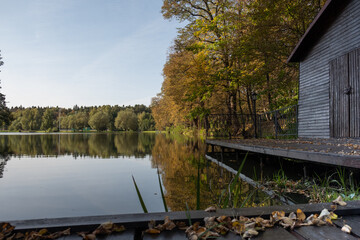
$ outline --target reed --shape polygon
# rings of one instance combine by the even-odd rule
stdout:
[[[168,212],[167,204],[165,198],[163,191],[162,185],[160,177],[159,169],[157,169],[158,178],[160,189],[161,194],[164,207],[166,213],[167,212]]]
[[[141,194],[139,190],[135,180],[133,176],[132,177],[133,181],[137,194],[139,200],[141,205],[144,212],[144,213],[148,213],[148,211],[144,202]]]

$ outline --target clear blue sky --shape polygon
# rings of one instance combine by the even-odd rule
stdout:
[[[9,106],[51,106],[72,107],[76,104],[80,106],[88,106],[109,104],[127,105],[142,104],[149,105],[152,98],[160,91],[163,78],[161,74],[168,50],[177,34],[177,28],[181,25],[175,21],[164,20],[161,13],[162,0],[0,0],[0,49],[5,63],[2,67],[0,75],[2,91],[5,95]]]

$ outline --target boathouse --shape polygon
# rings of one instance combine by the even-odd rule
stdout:
[[[360,138],[360,0],[328,0],[297,45],[288,59],[288,62],[300,62],[299,90],[298,133],[299,137],[320,138]]]

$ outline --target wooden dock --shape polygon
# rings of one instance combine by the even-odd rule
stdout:
[[[184,231],[175,229],[171,231],[167,231],[163,232],[158,235],[150,235],[143,232],[147,227],[149,221],[152,220],[162,223],[165,216],[169,216],[174,222],[179,221],[188,222],[185,212],[170,212],[168,213],[131,214],[100,216],[63,218],[33,220],[9,221],[12,225],[16,226],[16,230],[22,232],[46,228],[50,231],[57,231],[71,228],[71,235],[59,238],[63,240],[79,240],[82,238],[76,234],[77,232],[93,230],[102,223],[110,221],[117,224],[121,224],[125,226],[127,230],[123,233],[113,234],[99,238],[108,240],[112,239],[127,240],[136,239],[144,240],[152,239],[165,240],[163,239],[178,240],[187,239]],[[281,239],[358,239],[360,236],[360,201],[353,201],[342,207],[339,206],[335,213],[339,216],[339,220],[334,220],[334,225],[320,226],[321,227],[311,226],[296,228],[292,231],[279,227],[269,228],[252,239],[264,239],[262,240]],[[322,204],[303,204],[287,206],[277,206],[254,208],[228,209],[220,210],[210,213],[203,211],[189,211],[193,223],[196,221],[202,221],[204,217],[215,216],[240,216],[269,218],[270,214],[274,211],[283,211],[287,214],[294,212],[299,208],[308,216],[315,213],[320,213],[324,208],[331,209],[331,203],[324,203]],[[216,239],[241,239],[241,236],[229,233]],[[352,227],[352,234],[348,234],[341,231],[341,227],[346,223]]]
[[[252,139],[236,139],[232,140],[206,140],[206,143],[213,146],[218,146],[222,148],[226,148],[250,152],[295,159],[319,163],[355,168],[360,168],[360,139],[313,139],[291,140]]]

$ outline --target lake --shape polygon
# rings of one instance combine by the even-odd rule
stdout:
[[[226,190],[233,175],[217,165],[205,159],[206,146],[203,141],[192,138],[151,133],[87,133],[25,134],[0,134],[0,221],[27,219],[101,215],[112,214],[135,213],[143,213],[132,179],[132,175],[136,181],[149,212],[160,212],[164,210],[159,183],[158,170],[169,210],[174,211],[185,210],[186,202],[190,209],[204,209],[211,205],[219,203],[220,196]],[[275,204],[264,193],[253,190],[247,183],[241,182],[241,199],[245,200],[251,193],[251,199],[243,206],[263,206]]]

